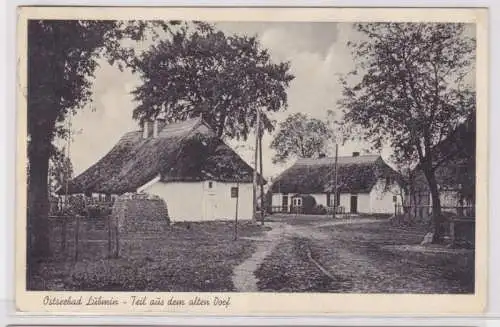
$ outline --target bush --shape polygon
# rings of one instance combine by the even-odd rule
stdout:
[[[319,204],[315,206],[314,206],[312,210],[312,214],[322,215],[326,215],[327,213],[327,208],[324,206],[320,204]]]
[[[301,212],[305,214],[311,214],[313,213],[313,209],[316,205],[316,201],[314,197],[310,195],[295,195],[292,199],[292,204],[293,202],[293,198],[298,198],[298,197],[302,198],[302,207],[298,207],[301,208]],[[292,211],[294,212],[298,209],[296,207],[292,207]]]
[[[75,215],[85,216],[86,215],[85,206],[85,200],[83,196],[84,195],[72,195],[74,196],[70,196],[68,201],[69,203],[69,208],[71,212]]]
[[[110,206],[109,205],[97,204],[91,204],[93,205],[88,205],[87,207],[89,218],[102,218],[107,216],[111,214],[112,210]]]

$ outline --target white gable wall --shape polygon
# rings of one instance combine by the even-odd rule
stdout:
[[[229,183],[212,181],[212,188],[209,188],[209,181],[197,182],[163,182],[160,181],[141,188],[143,192],[160,196],[166,201],[171,221],[200,221],[223,220],[234,220],[236,207],[236,198],[231,198],[231,187],[236,187],[236,183]],[[243,220],[252,218],[252,183],[240,184],[239,191],[238,218]]]
[[[370,192],[371,210],[372,213],[393,213],[395,204],[394,197],[396,197],[396,204],[401,204],[401,198],[399,195],[400,191],[399,186],[395,183],[388,188],[388,189],[384,191],[385,185],[385,181],[381,178],[374,186]]]

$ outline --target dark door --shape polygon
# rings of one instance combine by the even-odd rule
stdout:
[[[358,201],[357,195],[351,195],[350,202],[350,212],[353,213],[357,213],[357,205]]]

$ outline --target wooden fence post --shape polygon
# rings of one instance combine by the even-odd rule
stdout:
[[[79,215],[76,215],[76,219],[75,236],[75,261],[78,261],[79,253]]]
[[[67,221],[68,217],[64,216],[63,215],[63,220],[61,228],[61,253],[65,254],[64,253],[66,248],[66,237]]]
[[[118,258],[119,256],[119,233],[118,220],[115,224],[115,242],[116,246],[115,253],[115,257]]]
[[[111,257],[112,255],[112,239],[111,222],[111,215],[109,215],[107,216],[107,220],[108,238],[108,257]]]

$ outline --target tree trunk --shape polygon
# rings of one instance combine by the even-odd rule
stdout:
[[[432,203],[432,210],[433,230],[433,234],[434,232],[432,243],[439,244],[443,242],[444,238],[444,233],[443,218],[441,212],[440,193],[439,195],[438,185],[433,171],[426,171],[425,174],[427,180],[431,195]]]
[[[260,119],[260,109],[257,109],[256,118],[255,142],[254,157],[254,161],[253,184],[253,207],[252,220],[256,221],[257,219],[256,215],[258,202],[257,200],[257,196],[258,170],[258,154],[259,140],[258,133],[259,135]]]
[[[42,139],[32,138],[28,154],[29,166],[28,205],[28,228],[27,232],[28,244],[28,258],[31,259],[35,258],[46,257],[50,255],[49,233],[48,219],[49,209],[48,179],[49,157],[50,157],[49,146],[44,143]]]
[[[263,170],[262,149],[262,131],[260,131],[258,136],[259,142],[259,169],[260,197],[260,202],[261,224],[264,224],[265,211],[264,208],[264,193],[263,174]]]

